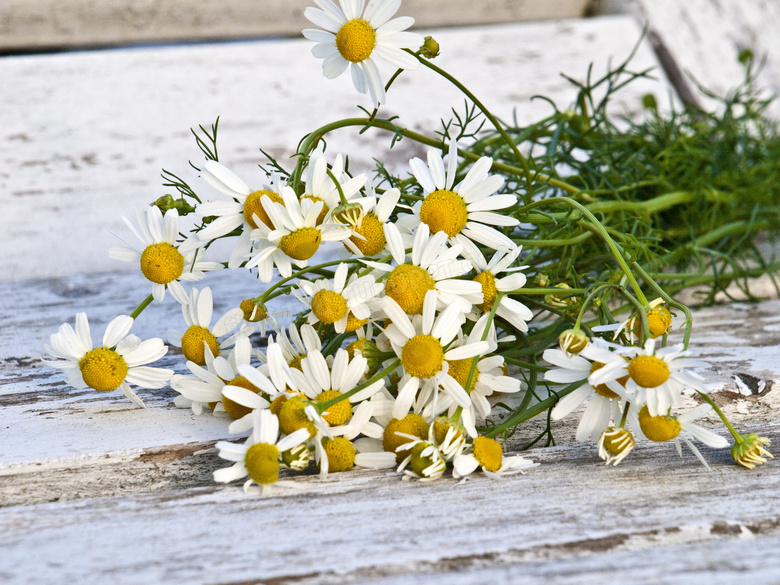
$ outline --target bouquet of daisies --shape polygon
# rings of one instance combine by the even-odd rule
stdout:
[[[582,411],[575,438],[594,443],[605,462],[619,464],[642,440],[685,442],[706,466],[692,439],[718,449],[730,445],[725,437],[692,422],[714,410],[733,435],[732,458],[749,468],[767,461],[766,438],[738,434],[708,395],[695,369],[707,365],[687,356],[692,322],[687,308],[674,300],[651,276],[661,268],[629,250],[631,243],[593,210],[595,190],[561,178],[558,169],[537,163],[521,132],[503,125],[462,84],[433,64],[439,45],[408,30],[414,20],[395,16],[401,0],[316,1],[304,14],[317,28],[303,30],[329,79],[350,71],[356,90],[369,93],[375,109],[364,117],[338,121],[312,132],[301,141],[290,170],[274,160],[261,178],[241,178],[217,160],[217,124],[195,136],[206,160],[194,164],[202,181],[193,187],[169,172],[166,176],[179,197],[164,196],[126,221],[139,246],[111,249],[111,257],[136,264],[151,286],[150,295],[130,314],[111,320],[98,347],[94,347],[86,314],[59,328],[45,348],[73,386],[121,392],[141,408],[144,403],[131,387],[160,388],[168,384],[178,393],[175,404],[198,415],[223,417],[236,442],[217,442],[218,455],[232,464],[213,474],[218,483],[244,479],[247,492],[278,486],[281,467],[297,472],[316,464],[321,476],[358,467],[395,468],[406,477],[432,482],[448,473],[460,479],[480,469],[491,478],[525,471],[537,464],[521,456],[505,456],[502,442],[520,424],[542,413],[554,420]],[[379,115],[394,79],[422,64],[459,86],[468,102],[467,113],[432,137],[419,134]],[[425,159],[413,158],[397,176],[380,164],[376,172],[352,172],[344,155],[325,151],[327,133],[348,126],[385,130],[393,141],[411,140],[428,146]],[[161,337],[143,341],[130,333],[135,318],[159,301],[180,303],[185,329],[167,332],[168,342],[182,349],[187,374],[150,365],[168,352]],[[245,269],[257,278],[257,287],[215,320],[212,290],[197,283],[217,270],[220,278]],[[683,344],[667,345],[674,310],[686,315]],[[682,410],[683,391],[696,392],[704,400],[697,408]],[[205,259],[216,240],[229,241],[224,258]],[[386,82],[376,63],[382,59],[399,69]],[[572,246],[599,262],[572,261]]]

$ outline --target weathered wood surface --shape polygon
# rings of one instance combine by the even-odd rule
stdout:
[[[159,170],[164,167],[196,185],[202,184],[186,161],[201,157],[188,128],[211,124],[221,114],[220,159],[251,183],[261,181],[256,165],[264,161],[258,147],[286,162],[303,135],[340,118],[363,115],[355,105],[370,106],[370,100],[355,91],[347,75],[331,82],[321,75],[320,62],[311,57],[309,41],[287,40],[1,58],[0,66],[0,206],[4,211],[0,247],[5,253],[0,280],[56,276],[124,269],[125,264],[107,258],[108,247],[122,244],[111,232],[128,237],[120,217],[164,194]],[[629,16],[589,20],[523,24],[435,31],[443,52],[436,62],[459,78],[500,117],[527,123],[550,114],[550,105],[530,97],[545,93],[565,109],[576,95],[560,71],[582,80],[591,61],[596,74],[604,73],[608,59],[624,60],[640,37],[640,29]],[[451,119],[451,106],[463,111],[463,100],[456,90],[431,72],[423,69],[400,76],[379,116],[400,115],[398,123],[430,135],[441,127],[440,118]],[[373,131],[357,139],[355,131],[343,130],[330,141],[331,150],[349,153],[353,171],[374,169],[373,156],[400,170],[423,150],[405,141],[389,152],[390,136]],[[637,111],[642,94],[653,92],[661,104],[668,103],[669,85],[645,80],[628,87],[614,112]],[[638,50],[633,67],[639,70],[658,65],[646,42]],[[203,184],[206,197],[215,194]]]
[[[715,105],[696,91],[695,82],[720,95],[726,95],[744,80],[745,72],[738,60],[739,53],[744,49],[752,49],[757,62],[765,61],[757,77],[757,85],[764,89],[767,96],[780,94],[780,36],[776,33],[780,21],[780,3],[774,0],[689,0],[682,2],[675,0],[627,0],[624,4],[629,6],[649,28],[649,38],[654,45],[671,79],[684,99],[709,107]],[[776,101],[768,111],[776,118],[780,118],[780,103]]]
[[[291,35],[298,36],[309,24],[303,15],[304,8],[314,4],[308,0],[212,0],[193,2],[186,0],[70,0],[66,3],[49,0],[5,0],[0,6],[0,51],[23,51],[60,47],[127,44],[131,43],[236,39],[267,36]],[[464,25],[580,17],[584,13],[588,0],[546,0],[542,2],[519,0],[508,2],[501,0],[482,0],[477,3],[467,0],[405,0],[403,14],[415,17],[417,27]]]

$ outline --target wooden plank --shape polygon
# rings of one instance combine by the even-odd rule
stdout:
[[[683,97],[711,108],[715,102],[702,97],[696,90],[691,77],[705,87],[722,96],[731,91],[744,80],[744,70],[737,58],[742,49],[752,49],[757,62],[765,61],[757,77],[757,85],[764,90],[766,95],[777,95],[780,91],[780,37],[775,33],[780,18],[780,4],[774,0],[691,0],[684,2],[673,0],[630,0],[629,4],[643,21],[649,24],[649,36],[672,81]],[[775,101],[768,113],[776,118],[780,116],[780,103]]]
[[[5,583],[77,582],[81,584],[171,582],[228,583],[399,583],[418,578],[431,583],[515,582],[520,577],[528,583],[603,583],[607,573],[614,582],[649,583],[774,583],[780,569],[780,560],[765,551],[779,543],[780,512],[774,503],[780,484],[780,467],[772,464],[750,472],[727,462],[727,453],[704,450],[715,466],[708,472],[689,455],[680,460],[668,443],[645,447],[616,468],[603,466],[589,447],[573,446],[534,450],[528,454],[542,465],[524,475],[497,482],[479,476],[462,483],[447,479],[429,485],[403,481],[393,472],[354,472],[320,481],[315,475],[297,479],[304,490],[272,498],[246,497],[239,486],[216,486],[0,509],[0,573]],[[780,442],[780,426],[753,429]]]
[[[24,51],[76,46],[107,45],[153,42],[234,39],[268,36],[299,35],[301,30],[311,25],[303,16],[304,9],[315,4],[310,0],[202,0],[195,2],[184,0],[74,0],[64,3],[53,0],[5,0],[0,6],[0,51]],[[487,0],[476,3],[469,0],[406,0],[398,14],[413,16],[418,27],[434,27],[582,17],[588,0],[548,0],[544,2]]]
[[[128,236],[120,217],[164,194],[159,175],[162,167],[181,175],[194,186],[203,185],[186,162],[200,157],[188,128],[211,124],[221,114],[220,158],[251,184],[260,181],[258,146],[285,162],[303,135],[337,119],[361,114],[354,105],[370,106],[370,100],[354,91],[348,75],[331,82],[322,76],[320,62],[310,56],[311,43],[303,39],[0,58],[0,94],[4,106],[0,111],[0,206],[4,211],[4,226],[0,232],[0,247],[5,253],[0,280],[48,277],[124,269],[125,264],[108,259],[107,248],[122,244],[110,232]],[[566,109],[576,95],[560,71],[582,80],[591,61],[596,75],[603,72],[610,57],[616,62],[627,57],[641,33],[631,17],[617,16],[589,20],[522,24],[435,31],[443,52],[437,63],[457,76],[499,116],[527,123],[550,114],[549,105],[530,97],[545,93]],[[440,128],[440,118],[450,119],[452,106],[462,112],[463,100],[449,84],[423,69],[400,76],[381,115],[400,115],[398,123],[430,135]],[[390,168],[401,169],[424,150],[406,141],[389,153],[389,136],[372,131],[358,139],[355,132],[343,131],[332,138],[330,149],[349,153],[354,171],[374,169],[373,156],[385,160]],[[637,112],[642,94],[654,92],[660,105],[668,103],[669,87],[663,82],[642,81],[630,86],[615,107],[615,114]],[[658,65],[648,44],[641,45],[633,66],[639,70]],[[205,187],[204,196],[213,197],[216,193]]]

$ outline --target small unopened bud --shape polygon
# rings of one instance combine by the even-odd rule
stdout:
[[[420,49],[420,53],[424,58],[432,59],[438,56],[440,48],[438,42],[430,36],[427,36],[424,38],[424,42]]]
[[[611,464],[617,465],[634,449],[635,443],[633,436],[627,429],[620,427],[607,427],[600,436],[598,444],[599,448],[599,456],[604,460],[607,465]]]
[[[764,447],[770,445],[770,439],[758,435],[754,433],[746,435],[742,435],[740,440],[732,447],[731,452],[732,458],[741,465],[749,469],[752,469],[759,465],[766,463],[768,459],[774,456]]]
[[[358,203],[344,203],[336,207],[333,211],[331,216],[334,222],[349,225],[356,229],[360,227],[365,216],[365,212],[363,206]]]
[[[559,348],[568,356],[577,355],[586,348],[589,342],[589,338],[583,331],[578,328],[574,328],[564,331],[559,337]]]

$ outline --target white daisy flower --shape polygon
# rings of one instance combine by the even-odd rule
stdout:
[[[260,487],[259,494],[268,495],[273,484],[282,485],[278,480],[281,454],[298,446],[308,438],[308,430],[303,428],[279,439],[279,422],[276,416],[267,410],[256,410],[252,412],[253,424],[253,432],[244,444],[237,444],[221,441],[216,444],[220,458],[235,462],[231,467],[220,469],[214,472],[214,481],[221,483],[226,483],[249,476],[243,487],[246,494],[256,492],[257,488],[253,488],[253,483]]]
[[[441,231],[431,237],[427,224],[421,224],[415,233],[410,261],[406,262],[407,255],[401,234],[395,224],[385,224],[385,233],[396,267],[386,264],[366,260],[362,262],[374,269],[385,272],[390,272],[385,282],[385,295],[395,300],[406,313],[414,315],[422,312],[424,300],[427,292],[433,289],[436,293],[439,308],[456,305],[462,313],[469,312],[474,304],[483,302],[482,287],[480,283],[456,278],[471,271],[471,264],[465,260],[456,260],[463,249],[460,243],[448,248],[446,243],[447,235]]]
[[[482,285],[483,302],[476,306],[483,312],[489,312],[494,305],[498,292],[507,293],[521,288],[526,282],[526,275],[520,272],[528,266],[510,267],[517,259],[521,251],[522,247],[517,247],[508,252],[497,251],[488,263],[478,249],[470,254],[465,255],[478,273],[473,279]],[[533,318],[533,312],[522,303],[504,294],[501,298],[496,312],[497,316],[505,320],[518,330],[522,332],[528,332],[527,322]],[[508,274],[500,279],[496,277],[503,272]]]
[[[457,185],[453,186],[458,166],[456,140],[450,138],[447,172],[440,151],[433,149],[428,151],[428,165],[418,158],[409,161],[413,174],[423,189],[425,199],[413,207],[414,215],[399,216],[399,224],[411,230],[421,223],[428,225],[432,234],[443,230],[450,239],[451,244],[462,244],[466,258],[479,251],[473,241],[495,250],[510,251],[516,247],[513,241],[499,231],[489,226],[512,227],[519,224],[519,220],[494,211],[510,207],[518,201],[515,195],[495,193],[503,186],[504,178],[499,175],[488,175],[492,162],[491,157],[481,157],[471,168],[464,179]]]
[[[439,385],[454,402],[467,409],[472,403],[467,392],[448,372],[448,365],[450,361],[472,358],[486,353],[490,347],[488,341],[479,341],[448,349],[457,334],[465,318],[457,305],[451,305],[436,316],[436,292],[430,291],[426,294],[422,314],[409,318],[401,307],[391,298],[385,297],[385,312],[393,323],[384,331],[406,374],[398,384],[399,391],[392,412],[394,418],[401,419],[407,414],[413,403],[417,402],[417,411],[422,410],[428,402],[437,400]],[[434,403],[432,410],[437,411]]]
[[[531,460],[518,456],[504,457],[502,446],[493,439],[485,437],[476,437],[472,444],[470,453],[465,453],[455,457],[453,461],[453,477],[457,479],[468,476],[480,466],[484,473],[492,479],[500,479],[504,476],[523,472],[539,465]]]
[[[243,313],[240,308],[235,308],[228,311],[219,318],[215,325],[211,328],[213,313],[213,299],[210,287],[205,287],[200,291],[192,287],[187,304],[182,304],[182,313],[188,328],[184,333],[172,330],[168,330],[168,341],[173,345],[181,348],[186,359],[204,367],[206,363],[206,353],[209,352],[214,358],[234,345],[238,338],[249,334],[248,330],[243,329],[236,335],[226,337],[228,333],[242,324],[243,320]]]
[[[171,387],[182,395],[175,402],[178,407],[190,407],[196,415],[202,414],[202,404],[210,404],[221,412],[226,412],[232,419],[239,419],[250,413],[250,408],[222,396],[225,388],[237,386],[251,393],[266,407],[270,404],[266,399],[268,395],[265,390],[257,386],[239,373],[239,367],[250,364],[252,353],[251,341],[246,337],[240,337],[236,342],[228,357],[212,357],[210,352],[205,352],[206,367],[202,367],[191,361],[187,361],[187,366],[193,376],[175,375],[171,381]]]
[[[373,257],[384,253],[387,248],[387,242],[384,231],[384,227],[395,209],[400,197],[400,191],[396,188],[387,189],[378,199],[372,189],[372,195],[354,200],[355,203],[359,203],[363,209],[363,218],[359,225],[353,229],[354,235],[343,241],[345,247],[357,256]]]
[[[631,353],[626,355],[629,360],[614,360],[592,374],[590,381],[594,384],[607,383],[628,376],[625,387],[628,396],[632,401],[647,405],[650,415],[656,416],[668,413],[669,409],[680,405],[682,389],[687,387],[703,390],[702,378],[692,372],[687,372],[685,368],[707,367],[708,363],[684,357],[689,353],[680,345],[656,349],[654,339],[648,339],[643,348],[631,348]]]
[[[241,179],[226,167],[215,161],[209,160],[204,163],[201,177],[215,189],[232,198],[234,201],[208,201],[196,206],[196,214],[202,217],[212,216],[216,218],[197,233],[199,240],[206,243],[240,229],[240,234],[230,256],[228,267],[232,270],[238,268],[251,253],[252,245],[251,232],[261,223],[272,228],[271,222],[261,203],[262,197],[268,197],[272,202],[283,203],[281,192],[285,186],[280,174],[270,174],[270,184],[264,185],[262,189],[254,191]]]
[[[626,381],[623,377],[605,383],[591,384],[588,380],[592,373],[599,371],[607,364],[616,364],[625,363],[625,359],[618,353],[609,350],[607,345],[596,338],[577,355],[568,355],[560,349],[546,349],[543,354],[543,359],[555,367],[548,370],[544,375],[545,381],[562,384],[570,384],[581,380],[585,381],[581,386],[562,398],[552,410],[551,415],[552,420],[559,420],[570,414],[582,403],[588,402],[577,429],[575,438],[579,442],[596,441],[611,421],[620,422],[627,395],[623,386]],[[627,420],[631,429],[636,432],[639,428],[637,418],[637,409],[632,407],[629,411]]]
[[[414,24],[414,19],[410,17],[391,18],[400,6],[402,0],[372,0],[364,10],[364,0],[339,0],[339,6],[330,0],[314,0],[320,9],[311,7],[305,9],[304,15],[309,21],[323,29],[306,29],[302,31],[304,37],[317,43],[312,50],[314,57],[323,59],[323,74],[330,79],[338,77],[350,66],[354,86],[361,93],[369,91],[375,106],[385,102],[385,87],[375,60],[379,57],[402,69],[416,69],[419,65],[417,59],[402,49],[416,50],[422,45],[423,39],[420,35],[404,31]]]
[[[703,465],[709,469],[709,466],[693,443],[687,437],[680,435],[680,431],[685,431],[701,442],[713,448],[724,448],[729,446],[729,441],[724,437],[691,422],[709,413],[712,407],[708,404],[702,404],[679,416],[659,415],[651,416],[647,404],[640,409],[638,417],[639,423],[645,436],[652,441],[661,442],[673,440],[679,455],[682,456],[680,438],[684,441]]]
[[[138,224],[138,230],[124,217],[125,223],[142,244],[141,248],[128,248],[114,247],[109,250],[109,257],[122,261],[139,263],[141,271],[146,278],[152,282],[152,293],[155,300],[163,301],[166,287],[180,304],[188,303],[187,293],[179,281],[197,281],[205,277],[205,272],[223,269],[222,263],[197,260],[198,255],[202,254],[201,243],[192,238],[176,247],[176,242],[179,232],[179,218],[177,209],[170,209],[163,215],[157,206],[152,205],[146,208],[136,208],[136,220]]]
[[[129,388],[131,383],[144,388],[155,389],[164,387],[173,374],[173,370],[146,366],[164,356],[168,350],[161,339],[155,337],[142,342],[136,335],[128,335],[134,321],[130,316],[121,315],[112,320],[107,327],[102,340],[102,347],[94,348],[86,313],[77,313],[74,328],[68,323],[61,325],[57,333],[51,335],[49,343],[44,346],[46,352],[57,359],[43,361],[48,365],[62,369],[67,377],[68,384],[76,388],[92,388],[99,391],[112,391],[118,389],[136,405],[145,408],[144,402]]]
[[[319,249],[322,242],[344,240],[352,234],[351,230],[340,224],[328,223],[318,224],[317,219],[324,207],[324,202],[307,199],[298,200],[292,189],[288,186],[282,191],[283,205],[263,198],[261,202],[272,223],[272,229],[261,222],[251,234],[251,238],[259,241],[256,245],[258,250],[246,266],[249,269],[257,266],[259,279],[263,282],[269,282],[273,277],[273,267],[275,264],[283,278],[292,275],[292,263],[301,269],[308,266],[307,262]]]
[[[369,304],[384,288],[383,284],[377,283],[371,274],[359,278],[356,273],[347,281],[349,266],[343,263],[336,268],[333,280],[327,279],[320,279],[313,281],[302,280],[299,284],[300,288],[309,296],[303,297],[293,290],[297,298],[309,308],[311,312],[308,317],[308,323],[314,325],[319,322],[333,324],[337,333],[345,333],[351,317],[352,325],[365,322],[371,315],[371,310]]]

